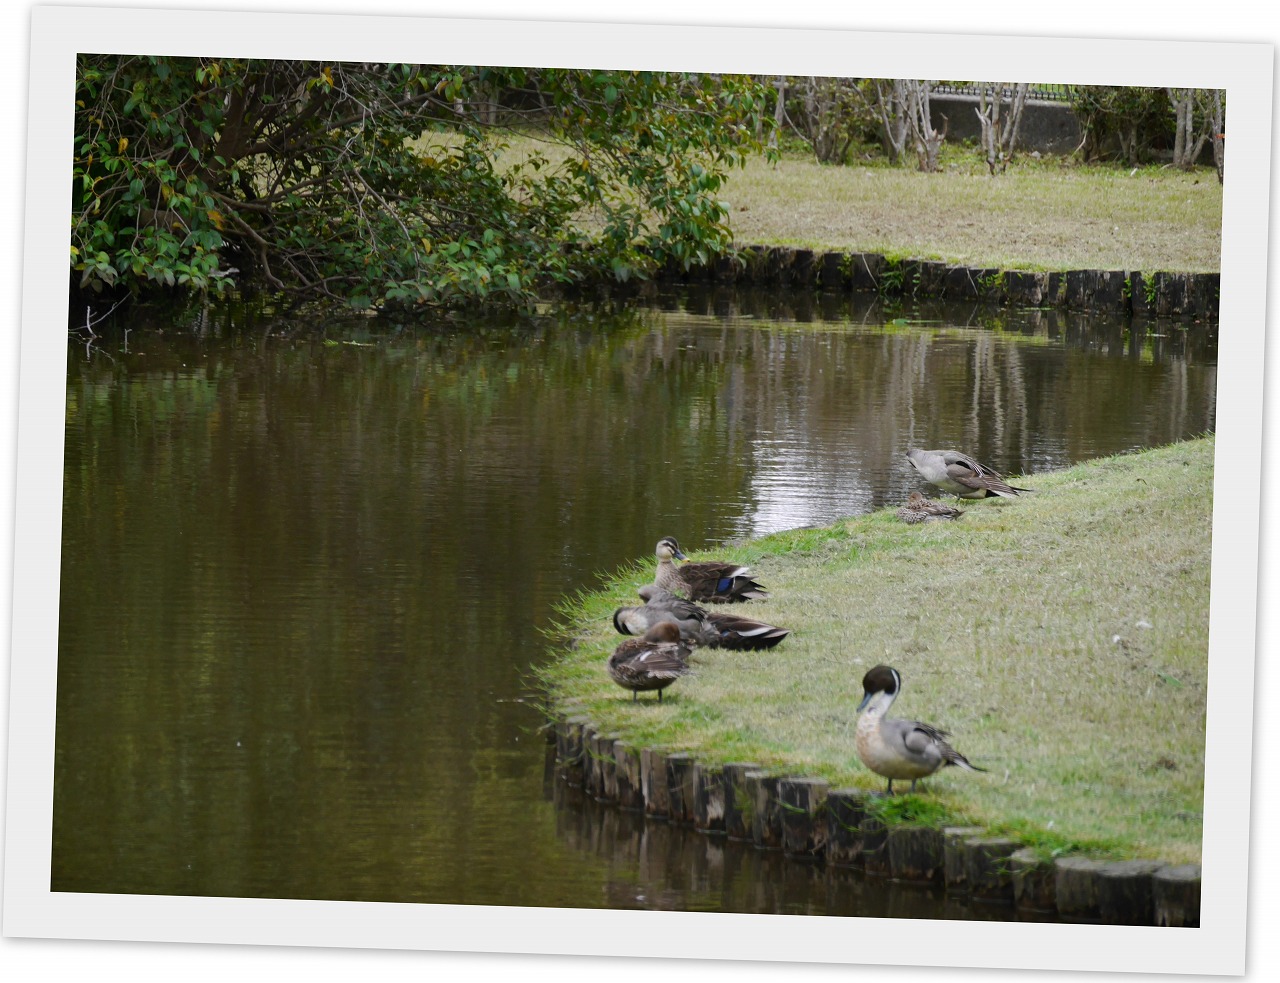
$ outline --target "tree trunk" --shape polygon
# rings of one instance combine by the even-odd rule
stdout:
[[[933,129],[931,121],[930,97],[931,82],[927,80],[906,80],[908,95],[909,109],[908,115],[910,120],[913,139],[920,170],[930,174],[938,170],[938,154],[947,130],[947,118],[943,116],[943,126],[940,131]]]
[[[1212,92],[1212,127],[1213,153],[1217,175],[1220,185],[1223,181],[1224,168],[1225,140],[1223,91],[1215,88]]]
[[[981,90],[979,107],[975,109],[981,125],[983,145],[989,170],[992,175],[1004,172],[1013,152],[1029,87],[1029,83],[1017,83],[1011,87],[1003,83],[993,83]],[[1006,90],[1010,95],[1010,105],[1007,115],[1003,112]]]
[[[785,110],[786,76],[779,75],[775,83],[776,94],[777,92],[774,116],[775,126],[770,136],[769,147],[776,149],[778,145],[778,135],[782,128],[785,120]]]
[[[886,90],[879,80],[875,82],[878,108],[882,126],[882,133],[886,152],[892,162],[897,162],[901,157],[905,149],[909,123],[907,82],[899,79],[892,82],[892,89]]]

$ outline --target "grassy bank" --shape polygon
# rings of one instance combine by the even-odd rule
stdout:
[[[1214,272],[1220,270],[1222,190],[1212,170],[1203,168],[1190,172],[1155,166],[1136,169],[1078,165],[1065,158],[1019,158],[1005,174],[993,178],[974,149],[950,145],[944,148],[941,172],[927,175],[912,168],[873,164],[853,166],[822,166],[807,155],[788,153],[776,165],[759,158],[729,176],[720,196],[730,211],[730,223],[736,243],[774,245],[941,260],[957,265],[1029,270],[1113,269],[1147,271]],[[514,137],[505,159],[520,159],[539,148],[554,161],[564,160],[563,149],[526,137]]]
[[[934,175],[897,167],[832,167],[801,159],[784,159],[775,167],[759,160],[729,178],[723,196],[729,207],[736,242],[877,253],[940,260],[956,265],[1027,270],[1111,269],[1149,271],[1214,272],[1220,268],[1222,189],[1211,171],[1184,172],[1151,167],[1138,170],[1075,166],[1059,162],[1020,162],[1003,175],[993,178],[975,155],[957,151],[947,156],[951,166]]]
[[[749,562],[773,596],[738,610],[795,630],[777,649],[767,653],[698,652],[698,675],[677,681],[661,705],[643,697],[639,704],[610,680],[603,665],[618,640],[609,615],[653,577],[648,556],[622,571],[602,589],[569,601],[563,615],[578,644],[558,653],[541,672],[555,699],[637,744],[692,751],[707,762],[757,761],[776,771],[825,777],[835,785],[882,789],[884,782],[859,763],[852,742],[863,673],[882,661],[899,669],[905,682],[893,714],[926,720],[952,732],[956,746],[988,774],[948,769],[926,781],[927,790],[898,803],[924,818],[975,822],[1049,848],[1187,862],[1200,859],[1213,441],[1206,438],[1141,453],[1103,459],[1015,482],[1039,490],[1020,499],[967,502],[961,521],[908,527],[890,509],[820,528],[786,532],[702,556]],[[654,529],[653,538],[672,533],[689,549],[698,539],[694,530]]]

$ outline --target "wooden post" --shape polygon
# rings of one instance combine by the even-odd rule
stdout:
[[[1012,874],[1008,859],[1021,845],[1012,839],[980,836],[966,839],[962,843],[966,854],[966,875],[970,897],[974,901],[1011,904],[1013,900]]]
[[[848,270],[848,260],[844,255],[838,252],[827,251],[823,253],[819,260],[819,282],[821,287],[826,290],[840,290],[848,286],[849,281]]]
[[[1100,870],[1105,866],[1103,862],[1079,856],[1058,857],[1054,862],[1055,874],[1055,898],[1058,911],[1063,920],[1077,922],[1100,922],[1097,882]]]
[[[1100,920],[1105,924],[1126,925],[1155,925],[1153,898],[1153,875],[1166,865],[1157,861],[1133,860],[1105,864],[1100,871],[1097,883]]]
[[[817,272],[813,250],[798,248],[793,251],[793,260],[791,266],[791,280],[794,284],[804,286],[814,286],[817,276]]]
[[[837,866],[853,866],[860,861],[863,841],[863,824],[865,817],[865,802],[867,793],[858,788],[844,788],[829,791],[826,802],[827,828],[826,859],[828,863]]]
[[[666,775],[668,787],[669,821],[673,823],[690,824],[694,821],[694,795],[692,777],[694,762],[692,755],[682,752],[666,755]]]
[[[627,810],[644,811],[644,794],[641,770],[641,757],[639,751],[624,741],[619,740],[614,742],[614,747],[617,800],[620,807]]]
[[[596,753],[596,740],[597,732],[595,724],[588,722],[582,727],[582,785],[585,793],[595,798],[599,796],[599,780],[598,761]]]
[[[866,810],[861,823],[862,833],[862,843],[861,856],[862,868],[867,875],[886,878],[891,876],[888,846],[888,830],[884,823],[872,811]],[[867,800],[878,796],[882,793],[872,793]]]
[[[1197,864],[1164,867],[1152,876],[1154,918],[1156,925],[1180,927],[1200,927],[1201,877],[1201,866]]]
[[[1012,874],[1014,903],[1019,909],[1044,912],[1056,911],[1054,867],[1052,863],[1042,858],[1034,848],[1026,847],[1016,851],[1008,857]]]
[[[890,876],[897,880],[912,883],[926,883],[941,882],[943,878],[943,840],[941,830],[936,828],[902,825],[888,829],[886,836]]]
[[[944,858],[943,869],[945,889],[952,894],[964,894],[968,892],[968,877],[967,854],[964,848],[964,840],[981,834],[986,831],[980,827],[969,826],[965,827],[944,827],[942,831]]]
[[[749,772],[759,771],[759,766],[753,763],[730,763],[723,766],[724,823],[725,831],[731,840],[750,840],[752,836],[752,801],[747,792],[744,776]]]
[[[645,814],[656,817],[666,817],[669,813],[669,800],[665,755],[663,751],[646,747],[641,750],[641,775]]]
[[[919,281],[918,286],[918,294],[921,298],[934,299],[942,297],[945,287],[945,280],[948,267],[945,262],[938,261],[920,260],[918,264]]]
[[[694,825],[700,832],[723,832],[725,828],[725,803],[724,768],[695,763],[693,769],[692,780],[694,796]]]
[[[618,778],[615,745],[620,737],[616,734],[597,736],[596,753],[598,757],[601,780],[600,796],[604,801],[616,802],[619,796],[618,789]]]
[[[583,733],[584,727],[589,725],[588,718],[576,716],[565,719],[564,725],[564,752],[561,758],[561,768],[568,783],[580,787],[584,779],[584,758]]]
[[[820,857],[824,850],[826,838],[826,825],[824,807],[830,785],[825,780],[810,778],[789,778],[778,781],[779,815],[781,820],[782,848],[787,855],[808,858]]]
[[[853,290],[878,290],[885,270],[886,260],[883,254],[869,253],[856,253],[851,255],[850,277]]]
[[[748,772],[744,777],[747,790],[752,802],[752,840],[757,847],[763,849],[781,849],[781,827],[776,798],[776,793],[778,778],[759,772]]]

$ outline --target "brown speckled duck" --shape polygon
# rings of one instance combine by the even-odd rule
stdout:
[[[665,537],[658,542],[655,550],[658,561],[655,584],[662,589],[696,602],[730,603],[768,597],[768,591],[750,577],[750,568],[732,563],[716,562],[702,562],[675,564],[674,559],[687,559],[674,537]]]
[[[614,612],[613,621],[616,630],[622,634],[641,635],[654,625],[664,621],[676,622],[683,637],[699,645],[737,650],[759,650],[775,647],[791,630],[725,612],[713,612],[654,585],[645,585],[638,593],[646,603],[638,607],[621,607]]]
[[[633,701],[638,698],[638,691],[658,690],[658,702],[662,701],[662,690],[679,678],[692,672],[688,660],[692,650],[690,643],[682,639],[679,627],[672,621],[655,624],[641,638],[628,638],[619,644],[608,660],[607,669],[612,679],[620,686],[633,692]]]
[[[888,793],[892,794],[892,781],[911,779],[910,791],[914,792],[917,780],[932,774],[943,766],[956,766],[975,771],[986,771],[973,765],[946,741],[948,733],[926,723],[885,716],[901,688],[901,677],[897,670],[885,665],[878,665],[867,672],[863,679],[864,696],[856,711],[861,714],[856,727],[855,743],[858,756],[870,770],[888,779]]]
[[[910,449],[907,453],[908,460],[926,481],[961,498],[973,499],[996,496],[1011,498],[1034,490],[1010,486],[999,473],[981,464],[967,455],[955,450],[932,450]]]
[[[911,524],[940,520],[951,520],[959,518],[965,514],[960,509],[928,499],[916,490],[909,495],[907,503],[897,510],[896,515],[901,521]]]

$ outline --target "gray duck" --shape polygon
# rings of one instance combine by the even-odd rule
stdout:
[[[932,450],[910,449],[907,453],[908,460],[926,481],[961,498],[971,499],[997,496],[1015,499],[1019,494],[1034,491],[1009,485],[999,473],[961,452],[953,450]]]
[[[910,791],[914,792],[917,780],[932,774],[943,766],[956,766],[973,771],[987,770],[973,765],[947,742],[948,733],[923,722],[887,717],[887,713],[901,688],[901,677],[897,670],[885,665],[878,665],[867,672],[863,679],[864,696],[856,711],[861,714],[856,727],[855,743],[858,756],[871,771],[888,779],[888,794],[892,794],[893,780],[911,779]]]

